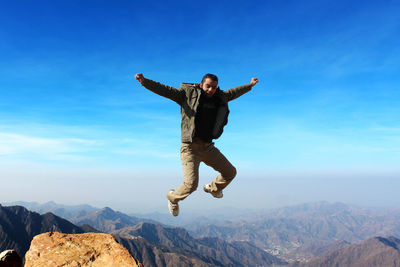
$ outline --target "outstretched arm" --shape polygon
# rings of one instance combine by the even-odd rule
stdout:
[[[223,92],[227,95],[229,101],[233,100],[248,92],[252,89],[252,87],[258,83],[258,78],[252,78],[249,84],[239,86],[229,89]]]
[[[143,86],[147,89],[159,95],[170,99],[174,101],[179,104],[180,104],[182,99],[183,93],[183,91],[172,87],[171,86],[167,86],[158,82],[148,79],[145,78],[142,73],[139,73],[135,75],[135,79]]]

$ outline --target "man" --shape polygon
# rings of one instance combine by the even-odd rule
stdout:
[[[182,83],[180,90],[145,78],[142,73],[135,74],[135,79],[139,81],[142,86],[155,93],[172,100],[181,106],[181,158],[183,167],[184,181],[178,188],[169,191],[166,196],[168,200],[168,205],[170,213],[174,216],[179,215],[179,207],[178,202],[184,199],[197,189],[199,178],[199,166],[201,161],[215,170],[220,173],[212,183],[204,185],[203,190],[216,198],[223,198],[223,190],[233,179],[236,175],[236,169],[214,145],[212,140],[220,137],[227,122],[229,111],[228,106],[228,102],[237,98],[245,93],[249,92],[254,85],[258,83],[258,78],[252,78],[249,84],[240,86],[224,91],[220,90],[218,86],[218,77],[212,74],[205,74],[200,84],[194,84]]]

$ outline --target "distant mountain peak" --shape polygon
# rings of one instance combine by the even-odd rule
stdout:
[[[114,210],[108,207],[105,207],[95,212],[97,215],[102,217],[106,219],[110,219],[113,220],[120,216],[128,216],[124,214]]]
[[[116,211],[115,211],[109,207],[105,207],[103,208],[99,211],[106,213],[116,213]]]

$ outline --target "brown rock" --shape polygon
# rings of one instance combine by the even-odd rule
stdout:
[[[22,267],[22,260],[21,258],[15,250],[7,250],[0,253],[0,267]]]
[[[30,249],[25,256],[25,267],[55,267],[59,266],[68,267],[77,266],[106,267],[110,266],[127,267],[144,267],[129,254],[128,250],[121,245],[109,234],[97,233],[75,234],[65,234],[54,232],[46,233],[35,236],[31,243]]]

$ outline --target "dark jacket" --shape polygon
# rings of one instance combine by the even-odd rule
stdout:
[[[181,106],[181,141],[184,143],[192,143],[195,130],[195,118],[201,95],[201,89],[198,84],[188,83],[182,83],[180,89],[177,89],[170,86],[167,86],[149,79],[145,79],[142,85],[149,90],[161,96],[171,99]],[[223,132],[223,128],[227,123],[228,114],[229,114],[228,102],[235,99],[251,90],[251,85],[243,85],[224,91],[223,91],[218,88],[215,94],[220,98],[220,105],[217,112],[216,120],[213,132],[213,139],[219,138]]]

